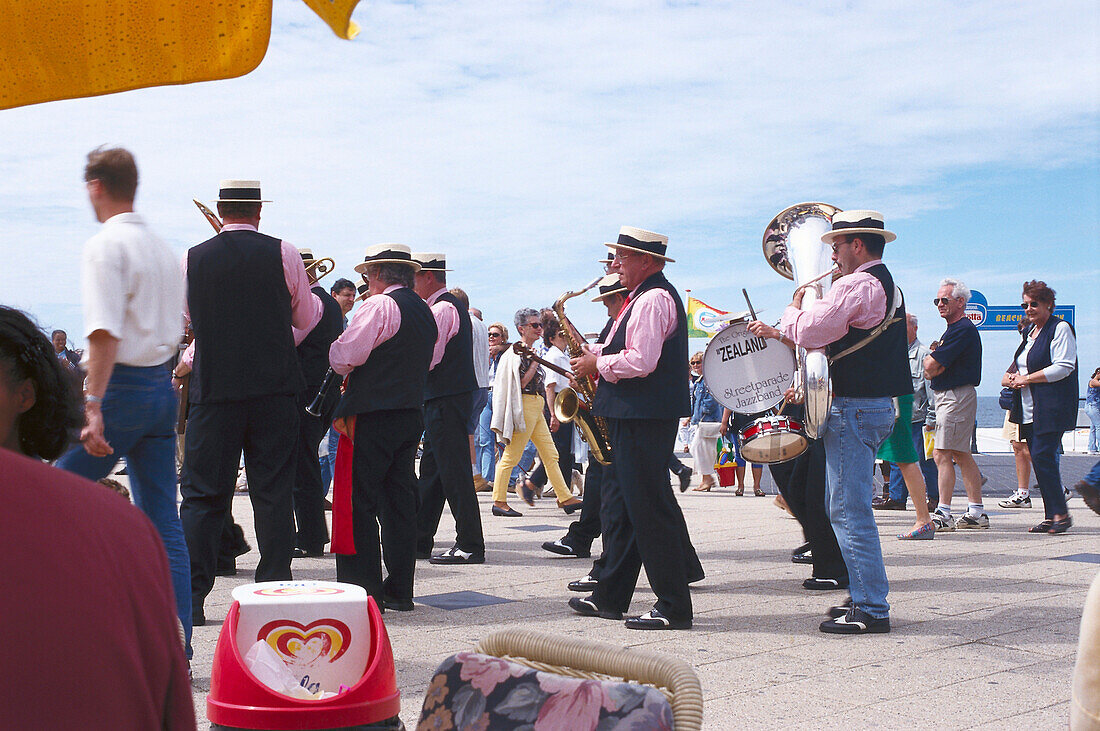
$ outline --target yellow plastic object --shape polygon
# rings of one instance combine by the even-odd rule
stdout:
[[[264,58],[270,37],[272,0],[50,0],[46,2],[26,0],[0,0],[0,109],[58,100],[94,96],[146,87],[233,78],[253,71]],[[358,0],[305,0],[308,6],[330,25],[339,37],[351,39],[359,29],[349,18]]]

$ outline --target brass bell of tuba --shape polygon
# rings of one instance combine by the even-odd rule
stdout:
[[[816,283],[808,288],[802,301],[804,309],[822,297],[830,288],[834,266],[831,257],[831,248],[820,239],[822,235],[831,229],[831,218],[842,209],[824,203],[810,202],[793,205],[780,212],[767,227],[763,240],[763,251],[768,262],[779,274],[794,281],[799,287]],[[823,349],[808,349],[797,347],[796,352],[805,407],[804,428],[809,438],[817,438],[823,434],[831,403],[831,392],[829,376],[829,360]]]

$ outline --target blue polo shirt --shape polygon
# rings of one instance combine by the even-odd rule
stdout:
[[[955,322],[948,325],[937,348],[931,353],[932,357],[945,368],[944,372],[930,380],[931,388],[935,391],[943,391],[965,385],[979,386],[981,375],[981,365],[982,347],[979,333],[971,320],[964,316]]]

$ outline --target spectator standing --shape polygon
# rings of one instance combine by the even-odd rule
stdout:
[[[989,521],[984,509],[981,491],[981,475],[970,451],[972,433],[975,427],[977,403],[976,386],[980,384],[982,351],[981,339],[975,326],[965,315],[965,308],[970,296],[970,289],[958,279],[944,278],[933,302],[948,325],[938,345],[924,360],[925,377],[929,378],[935,397],[935,440],[934,457],[938,471],[939,503],[933,518],[939,531],[989,528]],[[957,520],[953,519],[952,508],[956,463],[959,468],[968,497],[968,510]]]
[[[325,510],[331,510],[331,504],[327,499],[333,477],[339,433],[330,425],[323,443],[323,453],[319,455],[321,472],[322,490],[325,497]],[[332,286],[330,293],[340,306],[342,316],[342,331],[348,327],[348,315],[356,302],[358,291],[355,285],[350,279],[340,278]],[[365,292],[368,285],[363,284]]]
[[[478,430],[476,437],[476,445],[479,473],[485,481],[484,489],[492,490],[497,458],[495,437],[491,429],[492,413],[492,397],[498,365],[502,354],[508,346],[508,329],[501,322],[494,322],[487,329],[489,359],[488,378],[488,399],[479,417]]]
[[[701,483],[693,490],[702,492],[709,491],[715,484],[716,442],[720,432],[723,410],[722,405],[713,397],[701,375],[703,358],[703,352],[697,352],[690,357],[689,366],[696,376],[692,389],[693,410],[691,420],[693,431],[690,447],[695,471],[701,475]]]
[[[123,148],[99,149],[89,152],[84,173],[88,196],[102,229],[84,245],[82,265],[82,294],[87,342],[87,376],[85,386],[85,426],[81,433],[82,446],[75,446],[59,459],[57,466],[93,481],[106,477],[122,457],[126,457],[134,503],[151,519],[168,554],[178,615],[183,626],[190,658],[191,615],[189,554],[177,508],[177,478],[175,448],[177,402],[168,364],[176,354],[182,328],[184,290],[175,256],[133,209],[139,174],[133,156]]]
[[[1091,423],[1087,450],[1091,454],[1097,454],[1100,450],[1100,368],[1096,368],[1089,380],[1086,395],[1085,411]]]
[[[1057,455],[1063,433],[1072,430],[1076,425],[1078,384],[1075,334],[1072,326],[1054,314],[1055,292],[1042,281],[1032,280],[1024,284],[1021,304],[1031,325],[1027,336],[1017,349],[1014,361],[1017,371],[1005,374],[1002,384],[1014,390],[1010,421],[1020,425],[1020,434],[1028,445],[1037,482],[1044,501],[1045,520],[1028,530],[1033,533],[1061,534],[1072,525],[1062,484]]]

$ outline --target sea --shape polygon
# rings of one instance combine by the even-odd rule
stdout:
[[[999,407],[998,396],[977,396],[977,407],[976,424],[978,428],[999,428],[1003,426],[1005,411]],[[1079,409],[1084,409],[1084,400],[1082,397],[1079,401]]]

